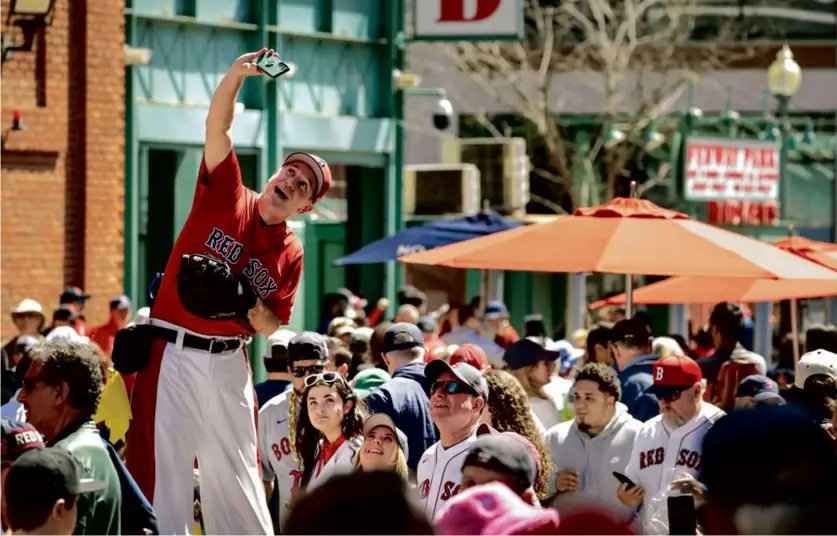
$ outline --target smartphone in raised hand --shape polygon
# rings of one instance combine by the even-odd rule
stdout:
[[[267,52],[260,56],[255,62],[256,67],[263,73],[275,79],[287,73],[291,70],[289,66],[280,60],[277,55]]]

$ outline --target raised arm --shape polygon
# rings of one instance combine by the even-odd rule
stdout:
[[[263,49],[256,52],[244,54],[237,59],[222,79],[212,97],[206,122],[205,157],[206,170],[210,173],[227,157],[232,149],[231,127],[234,115],[235,105],[238,93],[245,78],[261,74],[253,61],[266,52],[276,54],[271,50]]]

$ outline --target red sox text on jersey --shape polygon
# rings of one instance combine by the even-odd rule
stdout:
[[[243,271],[244,276],[249,280],[254,290],[263,300],[278,289],[278,285],[270,275],[267,269],[263,267],[259,259],[251,257]],[[221,229],[215,227],[204,244],[219,254],[231,265],[237,264],[240,259],[243,249],[243,245],[224,233]]]
[[[446,501],[459,493],[461,486],[457,483],[450,481],[446,481],[442,487],[442,493],[440,497],[441,500]],[[420,493],[421,499],[426,500],[429,494],[430,486],[430,479],[425,479],[420,486]]]
[[[639,453],[639,461],[640,469],[645,469],[650,466],[663,464],[665,457],[665,450],[662,446]],[[680,466],[688,467],[689,469],[700,470],[700,464],[701,456],[699,452],[684,448],[679,451],[675,465]]]

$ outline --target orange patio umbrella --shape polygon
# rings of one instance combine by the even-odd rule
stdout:
[[[398,260],[405,263],[477,269],[580,273],[585,272],[657,275],[664,276],[731,277],[779,279],[837,279],[837,272],[758,240],[691,219],[687,215],[664,209],[646,200],[627,198],[617,198],[601,206],[578,209],[574,215],[547,222],[534,224],[402,257]]]
[[[760,302],[837,296],[837,280],[781,280],[730,278],[674,277],[633,290],[633,303],[650,305],[655,304],[695,304],[716,303],[724,301],[737,302]],[[624,293],[592,303],[588,308],[595,309],[608,305],[622,305],[627,301]]]

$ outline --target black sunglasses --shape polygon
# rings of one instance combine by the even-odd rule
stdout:
[[[664,402],[671,403],[675,401],[681,397],[683,393],[690,388],[685,388],[680,390],[679,390],[672,393],[664,394],[655,393],[655,395],[659,400]]]
[[[291,372],[294,377],[299,378],[305,378],[305,377],[322,373],[326,365],[311,365],[309,366],[291,366]]]
[[[431,384],[431,394],[435,393],[441,389],[446,394],[452,395],[453,394],[468,394],[474,396],[479,396],[471,386],[465,383],[458,381],[436,381]]]
[[[325,372],[318,374],[310,375],[305,378],[304,383],[305,387],[312,387],[318,384],[331,385],[338,382],[345,383],[344,378],[339,374],[335,372]]]

